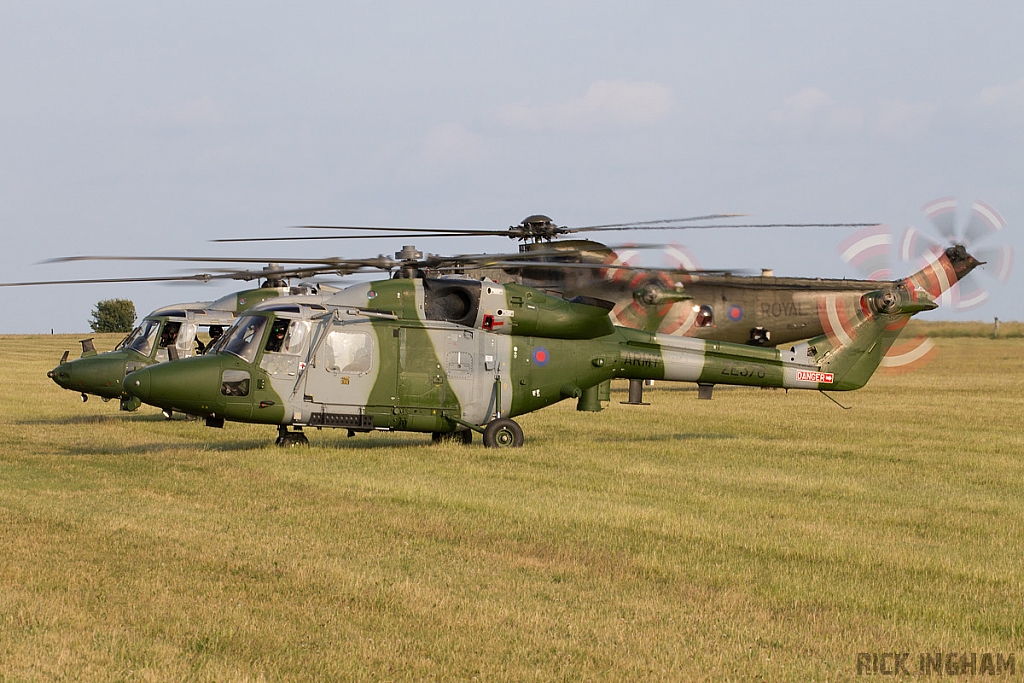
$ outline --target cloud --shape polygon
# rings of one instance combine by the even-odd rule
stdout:
[[[583,96],[547,105],[513,104],[502,107],[498,113],[499,121],[511,127],[532,130],[555,130],[589,132],[606,129],[643,127],[655,123],[668,113],[672,105],[672,93],[667,87],[654,82],[598,81],[591,84]]]
[[[491,146],[485,137],[458,124],[444,124],[429,131],[423,142],[420,155],[423,162],[432,168],[442,168],[476,164],[491,157]]]
[[[902,99],[883,101],[879,106],[873,121],[875,128],[880,132],[887,135],[908,136],[920,135],[927,132],[930,128],[937,109],[935,104],[928,102],[912,102]]]
[[[985,112],[1015,114],[1024,113],[1024,78],[1014,83],[985,87],[980,92],[975,98],[974,103],[977,108]]]
[[[804,134],[834,136],[845,136],[860,132],[864,124],[864,115],[859,109],[840,106],[821,89],[814,87],[806,87],[785,100],[781,107],[772,112],[770,118],[773,123],[796,134]]]

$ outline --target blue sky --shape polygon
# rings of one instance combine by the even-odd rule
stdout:
[[[997,208],[1008,224],[991,244],[1010,243],[1024,259],[1024,50],[1020,36],[1024,5],[938,2],[829,4],[790,1],[754,7],[739,3],[446,3],[376,2],[336,3],[5,3],[0,9],[0,214],[7,253],[1,281],[173,274],[177,265],[117,264],[33,265],[50,257],[85,254],[299,256],[390,254],[411,240],[238,245],[210,244],[211,237],[287,235],[289,225],[312,223],[502,229],[536,212],[569,226],[739,211],[766,222],[871,221],[930,230],[921,206],[953,194],[965,209],[977,198]],[[605,235],[608,243],[661,240],[686,244],[706,267],[774,268],[777,274],[834,277],[859,275],[836,255],[836,246],[850,231],[794,231]],[[88,331],[89,312],[99,298],[130,297],[141,314],[171,302],[216,298],[240,285],[170,286],[153,284],[0,289],[5,318],[0,333]],[[1024,320],[1019,266],[1005,285],[977,275],[992,290],[989,304],[966,313],[941,308],[929,318]],[[415,241],[418,248],[437,253],[515,250],[513,242],[497,237],[470,243],[440,239]]]

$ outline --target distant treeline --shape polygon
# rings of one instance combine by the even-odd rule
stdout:
[[[1024,338],[1024,322],[1010,321],[1006,322],[1000,321],[997,332],[995,322],[968,321],[964,322],[956,321],[935,321],[913,320],[908,324],[907,331],[903,334],[911,334],[939,338],[969,337],[1002,338]]]

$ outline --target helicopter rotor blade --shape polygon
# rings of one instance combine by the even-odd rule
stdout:
[[[365,239],[380,239],[383,235],[309,235],[307,236],[275,237],[241,238],[221,238],[209,240],[212,242],[219,243],[275,242],[304,241],[344,240]],[[445,237],[459,237],[488,235],[501,236],[508,236],[506,232],[500,231],[471,233],[465,232],[450,232],[389,234],[385,237],[402,238]]]
[[[536,261],[497,260],[484,265],[495,267],[508,268],[535,268],[599,270],[621,270],[643,272],[685,273],[695,275],[730,275],[749,274],[755,271],[744,269],[717,269],[687,270],[669,267],[651,267],[625,263],[608,263]],[[436,269],[456,271],[479,267],[479,265],[461,265],[442,266]]]
[[[972,207],[971,217],[965,229],[963,237],[965,246],[969,247],[973,244],[991,235],[999,232],[1006,226],[1006,222],[996,209],[981,201],[975,201]]]
[[[421,233],[424,237],[441,233],[473,236],[477,235],[488,236],[504,236],[508,235],[508,230],[468,229],[441,229],[410,227],[354,226],[300,225],[302,226],[290,226],[294,229],[325,230],[357,230],[387,232]]]
[[[664,230],[677,229],[681,230],[728,229],[790,228],[840,228],[877,226],[879,223],[772,223],[768,224],[718,224],[690,225],[686,224],[678,225],[659,225],[624,227],[566,228],[565,233],[586,232],[599,232],[625,230]]]
[[[781,223],[759,224],[716,224],[696,225],[692,222],[744,216],[748,214],[721,213],[689,217],[575,227],[555,226],[543,216],[545,221],[525,222],[505,230],[469,229],[437,229],[412,227],[362,226],[333,226],[317,225],[291,226],[297,229],[324,230],[349,230],[383,234],[316,235],[271,237],[219,238],[210,241],[221,243],[256,242],[312,241],[348,239],[372,239],[384,236],[397,238],[499,236],[523,240],[549,240],[560,235],[588,232],[688,229],[808,228],[866,227],[877,223]]]
[[[892,267],[890,255],[893,247],[893,236],[888,226],[879,225],[864,228],[852,234],[842,241],[837,248],[841,260],[850,265],[866,279],[875,280],[888,280],[892,278]]]
[[[1005,284],[1009,279],[1012,272],[1014,260],[1014,250],[1012,245],[1006,244],[997,247],[975,250],[975,257],[987,265],[982,270],[1001,283]]]
[[[927,255],[935,255],[941,252],[944,248],[942,244],[926,233],[912,226],[908,226],[904,230],[897,246],[897,258],[902,262],[916,261]]]
[[[214,279],[225,279],[221,276],[204,273],[188,276],[145,277],[125,278],[107,278],[37,281],[33,281],[9,283],[0,283],[0,287],[13,287],[47,285],[80,284],[128,283],[165,282],[186,282],[190,281],[201,282],[207,282]]]
[[[670,224],[719,219],[748,216],[750,214],[732,213],[719,213],[699,216],[668,219],[662,219],[646,221],[637,221],[611,224],[607,224],[587,226],[579,226],[575,228],[566,228],[575,231],[602,229],[619,228],[627,228],[653,225]]]
[[[956,216],[957,202],[954,197],[945,197],[930,202],[924,205],[923,210],[929,220],[940,234],[950,243],[956,242]]]

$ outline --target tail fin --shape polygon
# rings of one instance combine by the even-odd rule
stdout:
[[[968,253],[963,245],[957,244],[946,249],[927,264],[923,269],[908,277],[906,281],[910,287],[925,291],[932,299],[937,299],[974,269],[983,264]]]
[[[827,333],[795,347],[791,352],[793,362],[812,361],[818,368],[817,373],[798,372],[796,378],[815,380],[821,389],[844,390],[858,389],[866,384],[912,315],[938,307],[929,294],[913,285],[913,279],[917,274],[904,281],[893,282],[883,288],[863,295],[854,310],[838,306],[836,296],[827,297],[820,305],[828,309],[822,313],[834,324],[828,326]]]

